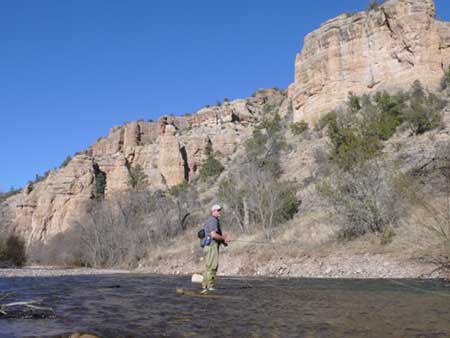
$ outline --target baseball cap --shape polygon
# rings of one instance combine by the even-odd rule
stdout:
[[[218,210],[220,211],[222,208],[219,204],[215,204],[211,207],[211,211]]]

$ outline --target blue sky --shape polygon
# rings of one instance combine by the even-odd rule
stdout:
[[[250,0],[205,1],[201,0],[145,0],[116,1],[110,0],[38,0],[0,0],[0,41],[2,48],[0,59],[0,126],[1,140],[0,191],[8,191],[11,186],[20,187],[36,176],[60,165],[68,155],[87,148],[101,136],[106,136],[112,126],[139,119],[155,119],[164,114],[173,113],[177,115],[195,111],[208,104],[214,104],[225,97],[232,99],[248,97],[257,89],[277,86],[284,89],[293,81],[295,54],[301,50],[304,36],[325,21],[342,13],[364,10],[369,0],[321,0],[309,1],[287,0],[282,1]],[[450,21],[450,1],[436,0],[437,16]]]

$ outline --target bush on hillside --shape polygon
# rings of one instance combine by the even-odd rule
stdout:
[[[286,147],[284,136],[285,130],[279,115],[275,114],[272,118],[263,120],[255,129],[251,138],[245,143],[245,160],[241,163],[236,171],[232,172],[220,182],[219,191],[219,196],[227,205],[227,215],[232,223],[238,227],[242,232],[263,231],[267,239],[271,238],[276,227],[292,217],[298,211],[298,201],[296,197],[297,186],[294,181],[280,181],[281,169],[280,160],[282,152]]]
[[[347,170],[379,155],[383,147],[383,142],[392,137],[399,126],[403,125],[415,134],[420,134],[438,127],[442,124],[442,112],[447,102],[432,93],[426,93],[419,81],[416,81],[409,92],[399,92],[393,95],[384,92],[380,92],[371,97],[364,95],[360,97],[350,94],[346,109],[338,113],[333,112],[322,117],[315,128],[320,130],[326,127],[327,134],[330,140],[330,157],[340,168]]]
[[[216,177],[220,175],[224,169],[223,165],[221,163],[217,158],[218,154],[213,152],[212,143],[208,142],[205,148],[206,159],[204,161],[199,171],[199,174],[202,179],[205,180],[211,177]]]
[[[410,95],[408,108],[405,110],[403,119],[407,127],[415,134],[420,134],[439,127],[442,123],[443,116],[442,111],[446,104],[446,101],[442,100],[432,93],[426,93],[419,81],[416,81],[413,85]]]
[[[303,121],[298,121],[300,122],[292,123],[289,126],[289,127],[292,133],[297,136],[302,134],[306,131],[308,130],[309,126],[307,122]]]
[[[440,88],[442,91],[445,90],[450,90],[450,66],[449,66],[447,71],[442,78],[440,84]]]
[[[267,239],[271,239],[274,229],[279,225],[292,218],[297,211],[299,203],[296,196],[297,187],[295,181],[279,181],[268,171],[262,171],[250,165],[247,165],[239,171],[232,174],[220,182],[219,189],[219,193],[220,199],[226,203],[228,216],[232,224],[236,225],[241,231],[247,233],[259,230],[263,231]]]
[[[106,173],[100,170],[99,164],[95,163],[93,164],[94,176],[94,189],[93,194],[95,199],[99,201],[103,199],[104,199],[105,192],[106,186]]]
[[[181,231],[178,221],[177,209],[171,197],[159,192],[152,193],[148,191],[129,191],[115,194],[110,198],[98,201],[92,199],[85,205],[86,214],[76,221],[74,225],[78,232],[79,241],[67,255],[72,256],[71,260],[80,262],[84,265],[96,267],[127,266],[135,266],[147,253],[151,249],[167,245],[173,237]],[[76,254],[82,255],[76,258]]]
[[[406,227],[414,227],[415,233],[419,229],[417,237],[409,240],[409,244],[426,260],[434,264],[450,282],[450,206],[449,202],[450,190],[450,149],[444,145],[435,154],[429,165],[417,169],[411,173],[411,178],[409,184],[403,185],[402,196],[410,202],[413,216],[410,220],[409,218]]]
[[[4,239],[0,239],[0,261],[5,261],[13,263],[16,266],[22,266],[26,261],[25,246],[25,242],[19,237],[15,235],[11,235]]]
[[[190,184],[186,181],[183,182],[170,188],[168,193],[173,196],[173,200],[176,212],[179,228],[182,231],[186,230],[189,225],[194,224],[197,220],[194,214],[194,210],[199,209],[199,195],[196,187]]]
[[[137,191],[141,191],[147,188],[148,184],[148,177],[144,170],[140,164],[136,164],[136,165],[132,167],[128,167],[129,176],[128,185],[133,189]]]
[[[334,163],[344,170],[348,170],[357,165],[377,156],[380,152],[381,148],[381,144],[374,130],[374,125],[373,118],[368,114],[361,114],[361,108],[357,109],[354,106],[339,114],[330,114],[327,118],[327,134],[330,140],[330,156]],[[349,104],[354,105],[355,100],[351,100]]]
[[[274,177],[278,178],[281,174],[280,157],[281,153],[287,146],[284,135],[283,123],[279,114],[275,114],[272,118],[266,118],[254,129],[252,137],[246,141],[245,146],[247,162],[251,163],[261,170],[270,172]]]
[[[63,168],[67,166],[68,164],[72,159],[72,158],[69,154],[66,158],[61,164],[59,168]]]
[[[349,170],[345,171],[338,167],[330,175],[319,182],[316,187],[319,195],[327,201],[334,211],[336,221],[341,229],[339,238],[352,239],[368,232],[382,233],[389,225],[394,225],[401,214],[402,205],[397,184],[400,180],[401,176],[394,166],[378,159],[374,159]]]
[[[322,116],[319,120],[314,127],[314,130],[317,131],[321,131],[326,128],[329,124],[330,122],[335,121],[337,117],[337,113],[334,111],[331,112]]]
[[[385,1],[370,0],[370,1],[367,7],[367,11],[375,10],[379,8],[384,2]]]

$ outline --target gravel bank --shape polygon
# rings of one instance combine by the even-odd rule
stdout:
[[[21,268],[8,268],[0,269],[0,278],[3,277],[56,277],[61,276],[84,275],[113,274],[125,273],[129,273],[133,272],[129,270],[113,269],[102,269],[80,268],[66,268],[43,266],[28,266]]]

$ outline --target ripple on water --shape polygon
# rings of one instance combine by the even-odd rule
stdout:
[[[193,288],[188,277],[129,275],[101,275],[96,276],[72,276],[45,278],[0,278],[0,288],[16,293],[8,301],[30,300],[38,298],[54,309],[55,318],[22,320],[0,319],[2,337],[54,337],[76,332],[91,332],[103,337],[233,337],[420,337],[450,337],[450,289],[436,281],[410,280],[396,281],[382,280],[352,280],[245,278],[219,278],[220,289],[210,297],[176,295],[176,288]]]

